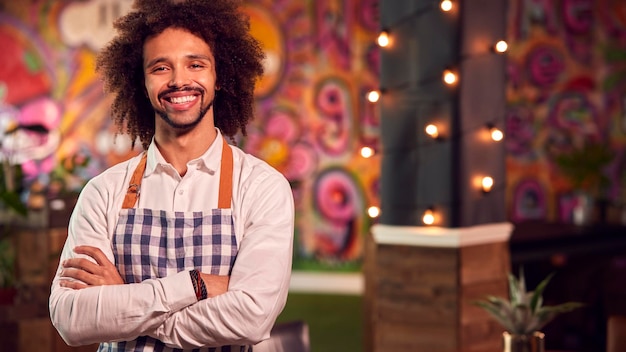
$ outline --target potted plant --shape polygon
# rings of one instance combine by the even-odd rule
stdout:
[[[606,191],[610,185],[610,180],[605,173],[605,169],[612,161],[615,155],[611,148],[607,143],[594,141],[588,141],[583,143],[580,147],[575,147],[568,151],[560,153],[554,157],[555,163],[560,171],[569,181],[576,194],[576,205],[573,212],[573,223],[580,225],[585,225],[591,221],[594,207],[598,205],[606,207],[607,203],[606,198]],[[601,208],[600,211],[605,213],[606,209]],[[602,212],[599,217],[604,217]]]
[[[509,299],[493,296],[488,296],[483,300],[474,303],[483,308],[505,328],[503,335],[504,351],[509,352],[540,352],[544,351],[542,328],[559,314],[569,312],[584,305],[578,302],[569,302],[553,306],[543,306],[543,291],[554,274],[551,274],[538,284],[534,291],[527,291],[522,268],[520,274],[518,279],[513,274],[508,274],[509,294]]]

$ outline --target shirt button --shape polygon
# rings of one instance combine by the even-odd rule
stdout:
[[[178,193],[180,195],[181,195],[185,192],[183,190],[179,190]]]

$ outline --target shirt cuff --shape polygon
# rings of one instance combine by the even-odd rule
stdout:
[[[197,302],[196,294],[195,294],[192,283],[190,279],[189,271],[181,271],[181,272],[157,280],[162,287],[166,306],[168,306],[171,313],[176,312],[184,308]]]

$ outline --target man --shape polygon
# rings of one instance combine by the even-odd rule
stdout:
[[[265,163],[227,144],[224,136],[231,136],[244,129],[253,112],[254,83],[262,73],[263,54],[258,43],[250,36],[247,23],[231,0],[199,0],[177,1],[154,0],[137,2],[132,12],[115,22],[119,35],[99,54],[96,68],[102,75],[106,89],[114,95],[112,114],[116,123],[144,146],[144,153],[109,169],[90,181],[83,190],[70,220],[68,236],[51,290],[50,311],[52,322],[69,345],[100,343],[100,351],[171,351],[178,349],[201,351],[249,351],[254,344],[269,337],[269,332],[286,301],[291,268],[294,213],[292,192],[285,178]]]

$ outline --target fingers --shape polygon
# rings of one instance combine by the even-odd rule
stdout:
[[[64,261],[62,270],[60,274],[61,278],[69,278],[81,281],[89,286],[96,286],[107,285],[124,284],[124,281],[115,267],[109,268],[105,268],[92,263],[87,260],[80,261],[82,260],[75,258]],[[76,263],[86,263],[85,265]]]
[[[98,277],[84,270],[80,269],[71,268],[65,267],[61,272],[61,277],[66,278],[82,281],[86,286],[93,285],[98,285]],[[66,281],[74,283],[76,281]]]
[[[94,273],[99,269],[99,265],[94,263],[87,259],[83,258],[71,258],[63,261],[63,268],[72,268],[84,271],[90,273]]]
[[[60,286],[63,287],[74,289],[82,289],[88,287],[88,286],[82,283],[74,281],[66,280],[60,280],[59,283]]]
[[[74,248],[74,253],[86,255],[92,258],[100,265],[113,265],[106,256],[99,248],[91,246],[78,246]]]
[[[83,281],[80,286],[72,283],[75,281],[67,280],[73,284],[64,287],[79,289],[89,286],[97,286],[106,285],[125,284],[115,265],[114,265],[99,248],[90,246],[78,246],[74,248],[74,253],[85,255],[94,259],[96,263],[89,259],[85,258],[72,258],[64,260],[62,264],[62,270],[60,274],[61,277]]]

